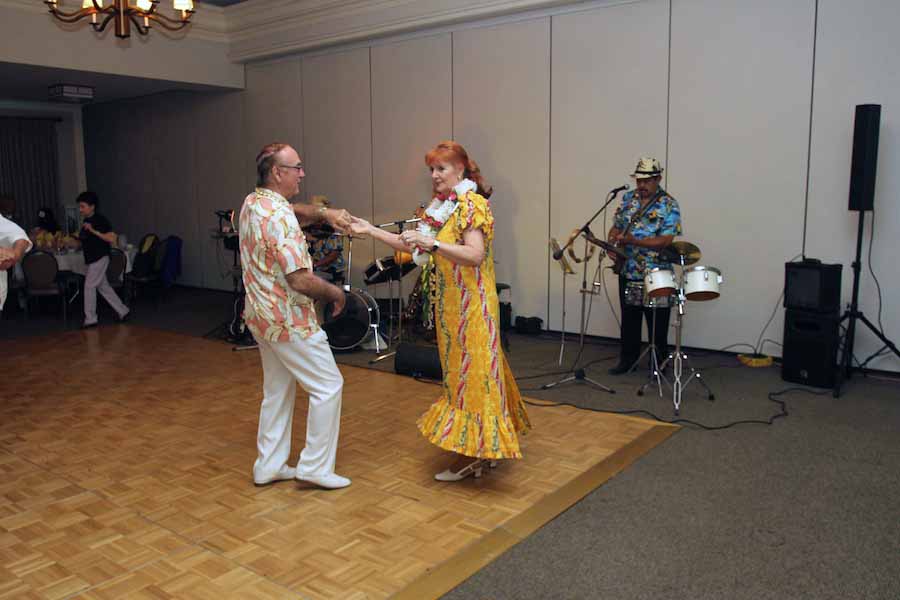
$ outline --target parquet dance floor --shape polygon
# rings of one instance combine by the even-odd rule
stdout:
[[[316,490],[292,481],[256,488],[251,477],[262,374],[257,351],[233,352],[228,344],[131,326],[113,326],[4,343],[0,398],[0,598],[154,599],[437,598],[669,436],[676,428],[649,421],[562,408],[529,407],[535,430],[523,439],[524,459],[495,469],[482,478],[447,484],[434,481],[432,474],[444,468],[447,456],[421,439],[413,423],[436,396],[439,388],[401,376],[342,366],[346,380],[337,471],[353,479],[352,487],[335,491]],[[294,429],[293,461],[301,450],[305,427],[305,402],[298,398]]]

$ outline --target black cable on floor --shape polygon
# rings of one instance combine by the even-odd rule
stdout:
[[[624,415],[645,415],[657,421],[669,424],[683,424],[693,426],[708,431],[727,429],[739,425],[755,424],[772,425],[778,419],[787,417],[789,413],[785,401],[776,399],[777,397],[795,391],[816,395],[832,394],[831,390],[815,391],[802,387],[791,387],[775,392],[768,393],[768,400],[780,406],[780,411],[765,420],[757,419],[750,419],[740,420],[717,426],[711,426],[691,420],[678,418],[670,420],[665,419],[649,411],[643,409],[621,410],[604,409],[580,406],[566,402],[556,402],[540,403],[524,400],[526,404],[539,407],[547,407],[570,406],[577,409],[590,411]]]

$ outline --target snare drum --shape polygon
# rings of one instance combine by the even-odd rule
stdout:
[[[624,303],[627,306],[650,308],[654,307],[659,308],[668,308],[670,305],[670,296],[662,296],[652,297],[646,293],[644,282],[638,281],[626,281],[624,291],[623,289]]]
[[[677,288],[674,271],[668,268],[656,267],[647,272],[644,278],[644,283],[647,295],[651,298],[666,297],[673,295]]]
[[[715,299],[720,296],[719,286],[724,281],[720,270],[714,267],[701,266],[699,265],[684,269],[684,285],[685,295],[688,300],[697,301],[703,301]]]
[[[343,312],[335,318],[331,316],[332,304],[318,301],[315,304],[318,321],[321,327],[327,334],[330,348],[337,350],[348,350],[354,348],[364,342],[372,333],[374,326],[380,321],[380,311],[376,300],[364,290],[354,289],[345,292],[345,307]]]

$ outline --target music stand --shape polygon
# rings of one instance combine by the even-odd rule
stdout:
[[[562,367],[565,342],[566,293],[567,284],[565,276],[575,274],[574,270],[565,256],[561,256],[560,260],[557,261],[560,266],[562,273],[562,293],[561,316],[561,332],[560,349],[558,365]],[[557,240],[551,237],[549,242],[551,251],[555,253],[559,251],[560,247]]]
[[[577,230],[579,234],[583,233],[586,239],[584,249],[583,262],[583,277],[580,291],[581,295],[580,340],[578,359],[580,360],[583,351],[586,328],[586,295],[597,293],[587,288],[587,276],[588,264],[590,260],[589,247],[590,242],[588,238],[589,230],[586,224],[581,230]],[[570,371],[571,374],[557,381],[542,385],[541,390],[550,389],[559,385],[573,381],[577,383],[588,383],[608,393],[616,393],[614,390],[586,376],[583,368],[577,368],[577,360]],[[567,242],[566,247],[570,246],[573,240],[572,238]],[[557,256],[556,251],[553,256]]]

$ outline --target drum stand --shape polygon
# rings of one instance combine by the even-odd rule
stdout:
[[[695,377],[706,391],[709,402],[715,400],[715,395],[702,377],[700,371],[689,364],[689,357],[681,348],[684,305],[686,300],[682,277],[679,283],[676,299],[677,309],[675,326],[676,336],[674,352],[669,355],[659,369],[664,369],[671,360],[673,364],[673,379],[672,383],[673,393],[673,402],[675,415],[679,415],[683,391]],[[686,362],[690,372],[686,382],[682,383],[682,377],[683,367]],[[684,265],[682,255],[682,275]]]
[[[629,373],[635,370],[643,357],[649,354],[649,368],[648,381],[643,384],[637,391],[637,396],[643,396],[646,388],[655,383],[658,388],[658,394],[661,399],[663,392],[663,382],[667,386],[671,385],[663,373],[664,363],[660,365],[657,349],[655,342],[656,321],[657,313],[656,298],[650,298],[650,307],[652,311],[651,327],[649,333],[649,344],[629,369]]]
[[[397,344],[402,343],[403,325],[403,291],[402,282],[404,274],[402,265],[395,260],[393,268],[398,283],[397,314]],[[394,341],[393,337],[394,313],[393,278],[388,278],[389,296],[389,329],[388,344]],[[377,340],[378,332],[376,327],[376,352],[377,356],[369,361],[369,364],[374,364],[396,355],[396,351],[388,352],[384,354],[380,354]],[[395,223],[398,228],[398,234],[404,232],[406,221],[400,221]]]
[[[580,291],[581,295],[581,317],[579,355],[580,358],[584,347],[586,324],[586,295],[597,293],[587,288],[588,248],[588,242],[585,242],[585,248],[583,264],[583,277]],[[542,390],[550,389],[559,385],[574,381],[578,383],[588,383],[601,390],[610,393],[615,393],[615,390],[587,377],[583,368],[575,368],[576,363],[571,371],[572,374],[560,380],[540,386]]]

